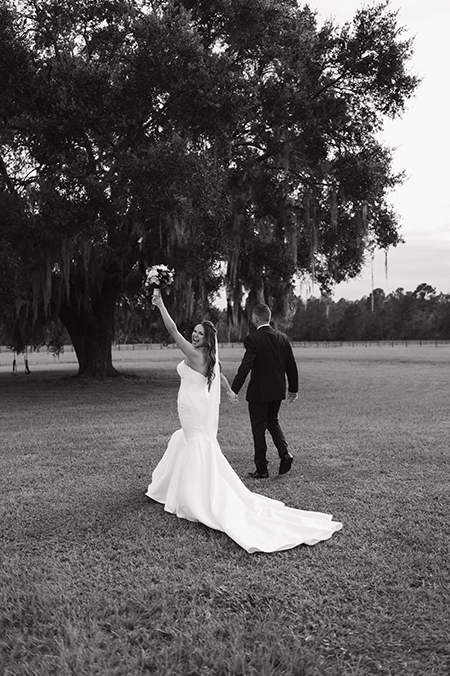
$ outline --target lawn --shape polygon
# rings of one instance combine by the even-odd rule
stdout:
[[[277,457],[271,448],[270,480],[255,483],[245,476],[253,469],[251,436],[244,395],[237,407],[222,400],[219,438],[223,452],[247,486],[294,507],[329,512],[345,526],[327,542],[273,554],[248,554],[224,534],[177,518],[144,496],[152,471],[177,425],[176,406],[178,351],[172,348],[115,352],[115,365],[127,376],[113,381],[87,382],[77,378],[74,354],[67,352],[58,360],[45,353],[30,354],[30,374],[25,374],[21,360],[17,375],[11,375],[11,354],[0,353],[1,572],[0,673],[5,676],[132,676],[153,674],[167,676],[450,676],[450,563],[450,346],[296,347],[301,382],[299,401],[282,407],[281,418],[295,461],[291,473],[277,478]],[[241,359],[241,347],[222,349],[221,360],[225,372],[231,379]]]

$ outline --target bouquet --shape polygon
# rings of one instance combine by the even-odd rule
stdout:
[[[153,286],[153,295],[161,295],[161,289],[169,287],[174,282],[174,271],[170,269],[162,263],[161,265],[156,265],[146,270],[146,277],[145,284],[146,288]]]

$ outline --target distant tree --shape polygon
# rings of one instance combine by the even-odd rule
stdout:
[[[417,287],[413,293],[414,301],[414,309],[410,329],[411,334],[417,339],[421,339],[426,340],[437,336],[438,329],[437,324],[437,307],[438,299],[435,288],[434,288],[424,282]]]
[[[358,11],[352,23],[339,29],[328,23],[319,30],[313,12],[291,0],[183,0],[100,0],[94,3],[84,0],[25,0],[0,4],[0,50],[5,62],[1,69],[0,166],[1,189],[20,201],[17,247],[7,256],[27,271],[27,293],[14,291],[16,312],[33,325],[58,316],[69,333],[77,354],[81,375],[114,375],[111,354],[116,308],[133,311],[146,265],[165,261],[176,269],[173,309],[179,321],[205,311],[222,281],[225,261],[230,317],[243,320],[242,303],[247,293],[247,306],[264,299],[272,304],[276,318],[287,311],[294,271],[312,274],[324,290],[360,271],[367,247],[388,247],[400,241],[397,221],[386,196],[402,178],[392,172],[391,152],[376,140],[385,117],[400,115],[418,80],[406,72],[412,44],[404,38],[387,3]]]
[[[344,341],[357,341],[362,339],[364,327],[363,320],[363,315],[364,311],[359,302],[349,304],[337,324],[335,334],[337,340]]]
[[[414,297],[422,302],[430,301],[434,301],[436,298],[436,289],[426,283],[422,283],[418,285],[413,293]]]
[[[450,340],[450,294],[439,294],[436,311],[436,316],[437,338],[444,340]]]
[[[379,288],[375,288],[367,298],[361,299],[360,303],[360,307],[362,311],[362,328],[360,336],[362,340],[383,340],[386,329],[386,314],[385,301],[386,297],[384,291]]]
[[[328,318],[328,314],[330,306],[328,299],[318,298],[310,298],[306,303],[302,299],[298,299],[295,313],[292,320],[292,324],[289,330],[289,335],[292,340],[301,341],[326,341],[330,339],[330,328]]]

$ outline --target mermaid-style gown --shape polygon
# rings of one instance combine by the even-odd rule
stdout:
[[[197,521],[207,526],[225,533],[248,552],[273,552],[289,549],[302,544],[312,545],[329,538],[336,531],[342,528],[342,523],[332,521],[332,515],[289,508],[281,502],[252,492],[243,484],[222,453],[217,440],[217,435],[220,395],[220,373],[218,366],[209,392],[205,376],[190,368],[183,360],[177,368],[181,381],[178,397],[178,413],[182,428],[174,433],[162,458],[154,470],[146,496],[164,505],[165,510],[191,521]]]

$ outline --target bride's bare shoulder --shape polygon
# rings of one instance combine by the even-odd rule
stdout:
[[[188,356],[184,360],[187,366],[205,376],[207,367],[206,362],[206,353],[203,348],[196,348],[195,353]]]

